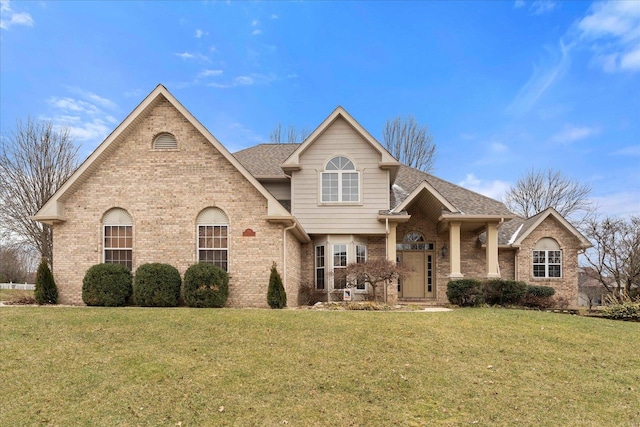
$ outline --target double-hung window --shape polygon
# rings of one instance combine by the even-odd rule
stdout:
[[[353,162],[346,157],[342,156],[338,156],[331,159],[326,165],[325,169],[321,174],[321,201],[329,203],[334,202],[346,202],[356,203],[360,201],[360,174],[355,168]]]
[[[359,264],[364,263],[366,262],[367,256],[367,249],[366,245],[356,245],[356,260],[355,262]],[[356,289],[359,290],[366,290],[366,282],[359,280],[356,284]]]
[[[103,218],[103,262],[120,264],[125,266],[132,271],[133,259],[133,237],[132,228],[133,222],[131,217],[125,209],[115,208],[108,211]]]
[[[334,284],[334,289],[345,289],[347,282],[346,278],[347,256],[347,244],[333,244],[333,262]]]
[[[533,266],[533,278],[558,278],[562,277],[562,252],[558,244],[554,239],[548,238],[544,238],[537,242],[532,254]]]
[[[325,246],[315,246],[315,282],[317,290],[325,290]]]
[[[200,213],[197,220],[198,234],[198,262],[202,262],[211,263],[228,272],[229,254],[229,231],[228,218],[224,212],[217,208],[207,208]]]

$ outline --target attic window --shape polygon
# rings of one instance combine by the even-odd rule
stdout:
[[[157,135],[153,142],[153,149],[177,149],[178,147],[176,138],[172,134],[168,133],[162,133]]]

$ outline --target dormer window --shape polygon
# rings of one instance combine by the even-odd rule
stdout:
[[[351,160],[343,156],[336,156],[327,162],[325,169],[321,174],[321,202],[337,202],[356,203],[360,201],[360,195],[359,174]]]
[[[174,150],[178,148],[177,140],[172,134],[168,133],[162,133],[157,135],[153,142],[153,149],[174,149]]]

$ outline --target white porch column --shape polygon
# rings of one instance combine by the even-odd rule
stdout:
[[[486,236],[487,237],[486,244],[486,266],[487,278],[499,278],[500,274],[498,268],[498,224],[491,222],[487,223]]]
[[[450,222],[450,231],[449,235],[450,239],[449,245],[450,249],[450,273],[449,277],[454,278],[461,278],[464,276],[461,272],[461,264],[460,260],[461,256],[460,242],[461,238],[461,222]]]
[[[395,264],[396,261],[396,250],[397,228],[398,223],[389,223],[389,232],[387,238],[387,259]]]

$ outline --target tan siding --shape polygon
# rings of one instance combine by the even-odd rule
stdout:
[[[302,170],[294,173],[292,186],[293,198],[292,210],[307,232],[313,234],[366,233],[385,233],[385,225],[377,220],[378,211],[388,209],[389,190],[387,183],[387,171],[381,169],[377,166],[381,160],[380,154],[372,147],[343,119],[339,118],[300,156]],[[326,162],[336,155],[344,155],[351,159],[360,173],[361,201],[357,204],[333,205],[321,204],[319,192],[320,176]]]
[[[263,186],[278,200],[291,200],[291,187],[289,182],[262,182]]]

